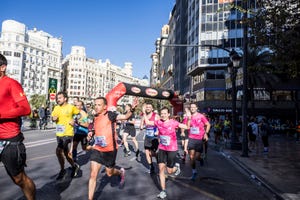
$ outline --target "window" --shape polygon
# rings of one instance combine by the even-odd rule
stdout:
[[[265,90],[254,90],[254,99],[257,100],[270,100],[270,92]]]
[[[11,56],[12,54],[12,52],[10,51],[3,51],[3,55],[6,56]]]
[[[292,100],[291,92],[289,91],[273,91],[272,98],[273,100],[278,101],[286,101],[290,100],[288,101]]]
[[[206,17],[206,22],[208,23],[213,21],[213,14],[207,14]]]
[[[21,53],[17,52],[14,52],[14,57],[21,57]]]
[[[206,95],[205,94],[206,100],[225,100],[225,91],[216,90],[212,90],[210,91],[205,91]]]
[[[224,70],[207,70],[206,73],[206,78],[209,79],[214,79],[212,80],[217,79],[223,79],[225,78],[225,74]]]

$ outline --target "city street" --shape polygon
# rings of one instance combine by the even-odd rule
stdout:
[[[187,160],[185,164],[181,162],[181,174],[177,177],[169,177],[167,180],[167,199],[177,200],[182,199],[196,200],[201,199],[228,199],[232,200],[237,199],[256,199],[254,200],[272,199],[272,195],[262,187],[255,182],[235,164],[223,154],[209,148],[208,157],[203,167],[198,166],[199,174],[198,179],[194,182],[190,181],[191,171]],[[37,189],[37,199],[42,200],[78,200],[87,199],[89,171],[89,156],[84,152],[80,151],[78,161],[81,167],[79,177],[72,179],[70,178],[70,168],[66,177],[61,181],[56,181],[55,179],[59,171],[59,167],[55,153],[56,141],[54,129],[46,130],[24,130],[25,144],[27,148],[27,165],[26,172],[35,182]],[[143,152],[137,162],[133,151],[130,157],[124,157],[122,152],[123,148],[119,148],[119,152],[117,160],[117,167],[124,167],[126,170],[126,181],[124,189],[119,189],[118,184],[118,178],[109,178],[102,173],[99,173],[97,184],[95,199],[129,199],[138,200],[143,199],[148,200],[155,199],[160,190],[158,176],[149,174],[145,165],[145,157]],[[1,162],[0,167],[0,187],[1,199],[10,200],[18,200],[25,199],[21,191],[10,179],[7,175]],[[143,149],[143,134],[139,133],[138,138],[140,149]],[[66,169],[70,165],[66,163]]]

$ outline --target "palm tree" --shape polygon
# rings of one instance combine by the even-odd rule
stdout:
[[[251,109],[253,113],[255,108],[254,97],[254,88],[261,87],[270,92],[271,93],[274,88],[274,87],[280,80],[278,76],[276,75],[274,66],[272,65],[272,61],[273,55],[272,51],[267,48],[263,47],[248,47],[248,61],[247,65],[248,69],[248,84],[250,92]]]

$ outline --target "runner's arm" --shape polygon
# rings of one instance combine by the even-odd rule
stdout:
[[[208,139],[208,134],[210,130],[211,125],[208,121],[205,125],[205,129],[204,140],[207,141]]]
[[[124,115],[121,114],[117,115],[116,121],[117,120],[127,120],[133,113],[130,111],[128,112]]]
[[[0,113],[0,118],[3,119],[15,118],[17,117],[29,115],[31,112],[30,105],[29,105],[27,100],[25,99],[22,100],[16,103],[17,106],[14,108],[6,111],[2,113]]]

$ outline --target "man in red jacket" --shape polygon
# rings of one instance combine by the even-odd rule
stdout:
[[[21,188],[25,196],[29,200],[35,199],[36,188],[34,182],[25,174],[24,168],[26,165],[26,152],[25,147],[23,143],[24,137],[20,130],[21,124],[21,116],[29,115],[31,111],[30,106],[21,85],[17,81],[6,76],[7,61],[5,57],[0,53],[0,83],[1,87],[0,94],[0,161],[2,161],[9,176],[12,178],[13,182]]]

